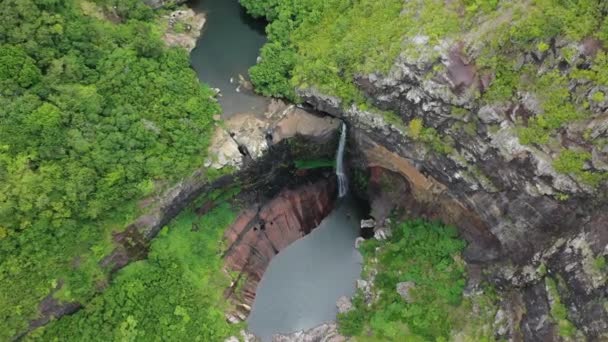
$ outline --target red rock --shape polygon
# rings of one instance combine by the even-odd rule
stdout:
[[[232,300],[234,304],[245,304],[249,308],[253,303],[257,286],[272,258],[289,245],[312,231],[333,209],[335,194],[335,181],[322,180],[313,184],[302,186],[294,190],[284,190],[259,210],[247,209],[242,212],[234,223],[225,233],[228,249],[224,256],[225,268],[230,271],[239,273],[237,279],[244,279],[244,283],[239,285],[237,280],[233,287],[227,290],[225,295]]]

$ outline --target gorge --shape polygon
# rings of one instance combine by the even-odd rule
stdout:
[[[7,109],[13,114],[35,102],[35,115],[4,115],[0,148],[0,176],[7,178],[0,209],[3,295],[1,340],[75,340],[330,341],[362,340],[395,341],[602,341],[608,338],[608,151],[606,52],[608,41],[608,8],[602,2],[586,1],[576,4],[547,0],[536,2],[475,1],[273,0],[127,1],[123,7],[112,1],[79,1],[65,16],[85,15],[88,31],[64,23],[71,39],[113,28],[115,52],[92,57],[77,68],[78,49],[55,59],[16,44],[1,50],[2,62],[17,58],[21,77],[1,84],[0,92],[19,99]],[[55,134],[53,119],[63,110],[72,114],[60,125],[82,122],[101,122],[82,134],[70,129],[65,144],[50,151],[25,144],[44,132]],[[154,46],[161,40],[172,46],[160,30],[199,37],[187,63],[183,50]],[[87,165],[101,157],[116,156],[116,168],[48,167],[63,154]],[[93,193],[118,187],[133,196],[110,207]],[[190,10],[205,21],[201,36],[192,33],[176,12]],[[104,150],[122,128],[127,133],[122,149]],[[49,173],[67,185],[46,191]],[[76,74],[98,82],[70,88]],[[125,151],[145,141],[158,150]],[[97,188],[91,193],[73,192],[94,180]],[[84,98],[92,105],[82,109],[69,98]],[[123,87],[136,92],[126,101],[117,91]],[[31,137],[14,141],[31,123]],[[36,4],[45,13],[59,10],[48,4]],[[35,220],[28,217],[34,208],[45,208]],[[29,205],[27,191],[41,194]],[[22,183],[31,187],[19,192],[11,191]],[[151,114],[140,117],[127,116],[130,111]],[[105,139],[85,144],[94,134]],[[103,212],[119,212],[109,220]],[[12,43],[25,36],[15,32]]]

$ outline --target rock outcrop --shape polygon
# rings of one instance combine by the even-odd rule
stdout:
[[[181,9],[171,13],[168,15],[162,18],[167,21],[167,29],[163,36],[163,40],[167,46],[174,47],[180,47],[185,49],[189,52],[195,48],[198,38],[202,35],[202,30],[206,22],[206,15],[203,13],[197,13],[191,9]]]
[[[335,323],[326,323],[305,331],[300,331],[284,335],[274,335],[272,339],[273,342],[344,342],[348,340],[345,337],[339,334],[337,324]]]
[[[312,88],[299,90],[299,96],[316,109],[344,119],[352,131],[353,163],[371,172],[370,193],[374,215],[380,229],[388,205],[396,203],[410,215],[438,219],[458,227],[462,235],[469,243],[465,255],[468,263],[482,266],[486,270],[487,278],[505,292],[514,291],[523,297],[505,296],[505,301],[518,297],[529,313],[507,318],[519,329],[526,327],[535,331],[525,334],[524,338],[531,341],[540,336],[555,340],[559,338],[555,329],[549,329],[555,319],[538,319],[551,317],[551,306],[546,296],[531,295],[546,277],[562,279],[559,294],[568,311],[568,317],[591,341],[608,337],[608,319],[606,267],[594,268],[594,260],[602,260],[608,253],[608,204],[605,184],[596,189],[574,176],[560,173],[554,168],[553,160],[558,150],[549,146],[523,145],[518,139],[516,125],[523,115],[536,115],[538,103],[532,93],[520,94],[511,103],[482,104],[476,94],[485,90],[490,80],[476,70],[474,63],[459,46],[435,48],[432,57],[439,51],[441,58],[426,58],[423,50],[416,59],[406,56],[400,57],[388,75],[360,75],[355,81],[369,99],[380,109],[395,112],[405,124],[415,119],[436,133],[432,141],[423,139],[406,125],[393,124],[376,112],[343,105],[339,98],[325,95]],[[606,135],[604,109],[597,107],[589,120],[570,125],[563,133],[577,141],[576,135],[587,128],[589,134]],[[542,68],[557,68],[561,57],[553,51],[554,55],[541,60]],[[602,168],[600,150],[593,152],[597,159],[587,169]],[[438,75],[429,78],[428,70],[444,70]],[[382,186],[382,177],[389,179],[390,187]],[[504,310],[515,314],[519,310]],[[454,114],[454,108],[462,109]]]
[[[217,128],[209,150],[209,157],[204,166],[218,169],[228,166],[236,168],[240,168],[246,161],[258,159],[272,146],[278,144],[287,139],[298,137],[315,144],[325,144],[333,139],[340,124],[340,120],[331,117],[320,115],[286,103],[279,100],[272,100],[268,106],[264,115],[258,115],[251,113],[238,114],[227,119],[222,126]]]
[[[333,209],[336,191],[335,178],[320,180],[312,184],[304,185],[292,190],[283,190],[274,198],[261,207],[247,209],[242,212],[232,226],[226,231],[225,236],[228,248],[224,256],[226,269],[232,274],[236,274],[232,287],[226,291],[226,297],[230,299],[236,310],[228,316],[230,320],[243,320],[248,315],[254,300],[257,286],[272,258],[289,245],[311,232]]]

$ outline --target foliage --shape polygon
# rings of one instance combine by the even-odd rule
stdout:
[[[420,118],[413,118],[409,123],[407,129],[407,133],[412,139],[423,142],[428,146],[434,151],[441,154],[450,154],[453,150],[452,143],[454,142],[448,137],[444,137],[440,136],[438,132],[432,127],[424,127],[424,121]]]
[[[544,74],[535,80],[531,88],[538,95],[541,102],[543,113],[534,117],[528,122],[527,126],[520,131],[520,139],[524,144],[535,143],[542,144],[547,143],[550,133],[559,128],[566,123],[579,119],[584,118],[586,114],[581,109],[577,109],[570,99],[570,95],[568,87],[568,79],[556,70]]]
[[[391,339],[408,335],[413,340],[434,340],[448,337],[458,318],[450,314],[462,303],[462,291],[464,287],[464,265],[459,255],[464,247],[464,242],[458,239],[455,229],[440,224],[419,220],[397,223],[393,228],[393,235],[385,245],[374,240],[366,241],[362,248],[367,269],[371,267],[378,267],[374,283],[375,292],[379,295],[379,299],[370,307],[365,303],[361,293],[356,295],[353,302],[355,309],[338,317],[341,332],[347,335],[374,336],[380,338]],[[405,302],[396,291],[397,282],[413,281],[416,285],[411,291],[414,301],[410,303]],[[377,258],[377,264],[371,262]]]
[[[98,0],[97,4],[120,17],[120,22],[114,23],[102,19],[103,11],[93,15],[85,15],[81,1],[7,0],[0,2],[0,116],[0,279],[4,287],[0,294],[0,320],[4,323],[0,333],[0,340],[6,340],[27,327],[28,320],[36,318],[38,304],[58,284],[64,284],[57,296],[64,300],[87,300],[94,291],[93,284],[105,277],[97,262],[112,248],[110,232],[122,229],[136,214],[135,200],[157,194],[163,186],[182,177],[201,163],[212,129],[212,116],[220,110],[207,87],[200,86],[184,51],[164,48],[159,29],[152,22],[155,14],[139,0]]]
[[[275,19],[277,15],[277,8],[279,4],[280,0],[239,0],[242,6],[246,8],[248,13],[254,17],[265,17],[270,21]]]
[[[558,157],[554,160],[553,165],[558,172],[572,175],[584,182],[590,185],[595,186],[608,178],[608,173],[604,172],[596,172],[585,170],[585,164],[591,160],[591,153],[587,152],[580,152],[567,149],[562,151]]]
[[[602,255],[600,255],[594,259],[593,265],[596,270],[600,272],[604,271],[607,267],[608,266],[608,262],[606,257]]]
[[[555,44],[556,39],[576,42],[594,36],[608,43],[608,30],[607,5],[602,1],[592,0],[570,1],[546,0],[531,1],[482,0],[462,0],[446,2],[442,0],[409,1],[391,0],[268,0],[262,1],[242,0],[243,5],[258,16],[265,15],[271,22],[268,28],[269,42],[262,50],[262,61],[251,69],[251,76],[256,89],[263,94],[284,97],[296,101],[295,88],[315,88],[326,94],[340,97],[342,107],[354,104],[365,109],[368,101],[355,82],[358,76],[373,73],[387,73],[400,53],[415,60],[424,48],[432,55],[432,48],[442,41],[459,41],[464,36],[475,37],[475,63],[480,75],[493,75],[490,85],[481,95],[481,102],[490,103],[514,100],[515,95],[530,93],[539,97],[540,114],[531,117],[518,118],[517,131],[522,144],[547,144],[557,132],[571,122],[590,117],[589,103],[581,100],[571,85],[575,81],[587,89],[592,88],[585,80],[593,81],[597,85],[608,86],[608,58],[605,52],[599,52],[589,69],[573,63],[578,51],[571,46],[559,47]],[[522,63],[517,58],[531,51],[543,55],[557,53],[563,55],[568,69],[539,67],[545,57],[539,57],[539,63]],[[432,130],[427,130],[426,137],[433,149],[441,153],[450,153],[450,144]],[[443,67],[437,62],[425,76],[431,80]],[[422,46],[414,44],[413,37],[423,37],[429,41]],[[597,91],[590,99],[596,102],[602,101],[603,94]],[[388,122],[400,122],[399,116],[386,116]],[[418,136],[418,129],[413,129],[414,137]]]
[[[416,119],[412,119],[408,125],[408,134],[414,139],[418,139],[423,128],[423,122],[421,118],[414,118]]]
[[[225,228],[232,223],[236,216],[229,205],[222,204],[201,218],[192,213],[181,214],[169,227],[165,227],[153,242],[148,259],[134,263],[121,270],[105,292],[88,304],[86,308],[73,315],[64,317],[30,336],[32,340],[52,341],[57,340],[102,341],[130,340],[145,341],[176,340],[201,341],[219,341],[236,332],[238,328],[227,323],[224,316],[226,305],[222,292],[230,285],[230,279],[222,269],[222,238]]]
[[[551,316],[558,326],[558,331],[560,336],[565,337],[573,337],[576,333],[576,328],[568,319],[568,314],[567,309],[561,301],[559,294],[558,288],[558,284],[555,280],[550,277],[546,277],[545,280],[546,287],[551,300]]]

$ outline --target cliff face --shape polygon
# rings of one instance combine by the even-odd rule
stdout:
[[[308,185],[304,185],[292,190],[283,190],[274,198],[259,208],[250,208],[243,211],[233,225],[226,231],[225,236],[228,247],[224,257],[227,270],[236,273],[232,287],[226,291],[226,295],[237,308],[229,317],[230,321],[239,320],[244,320],[249,313],[254,302],[257,286],[272,258],[289,245],[312,231],[333,210],[334,200],[336,196],[336,185],[333,176],[328,179],[323,179]]]
[[[396,113],[409,127],[398,123],[392,124],[381,114],[352,106],[344,108],[339,98],[325,95],[313,88],[299,89],[299,95],[316,109],[344,119],[354,132],[355,163],[372,169],[371,187],[375,186],[376,200],[382,200],[382,192],[412,215],[439,219],[458,227],[469,244],[465,255],[471,270],[484,269],[487,278],[506,293],[500,314],[509,317],[507,326],[497,330],[498,337],[531,340],[559,340],[557,323],[549,319],[555,295],[547,292],[544,278],[558,279],[558,294],[568,310],[568,318],[590,339],[600,339],[608,335],[606,270],[601,261],[608,252],[608,203],[605,198],[605,186],[592,186],[576,177],[557,172],[553,163],[557,149],[547,145],[522,145],[515,126],[521,123],[522,116],[532,117],[540,113],[533,93],[519,93],[514,100],[492,104],[482,103],[476,94],[484,91],[493,76],[478,73],[472,60],[457,46],[443,49],[441,59],[400,57],[388,75],[359,75],[355,81],[366,96],[378,108]],[[571,124],[561,131],[561,146],[582,146],[579,134],[586,129],[591,135],[606,136],[605,108],[597,105],[588,119]],[[557,48],[537,56],[530,53],[519,57],[544,69],[570,68]],[[595,160],[586,166],[586,170],[598,170],[602,162],[602,154],[595,146],[587,145]],[[390,185],[402,182],[403,186],[383,188],[378,180],[383,174],[391,180]],[[571,92],[582,99],[594,92],[582,86]],[[577,50],[578,63],[586,60],[588,52],[583,45]],[[422,133],[428,127],[435,131],[430,138]],[[375,217],[380,223],[386,217]],[[431,69],[435,76],[428,77]]]

